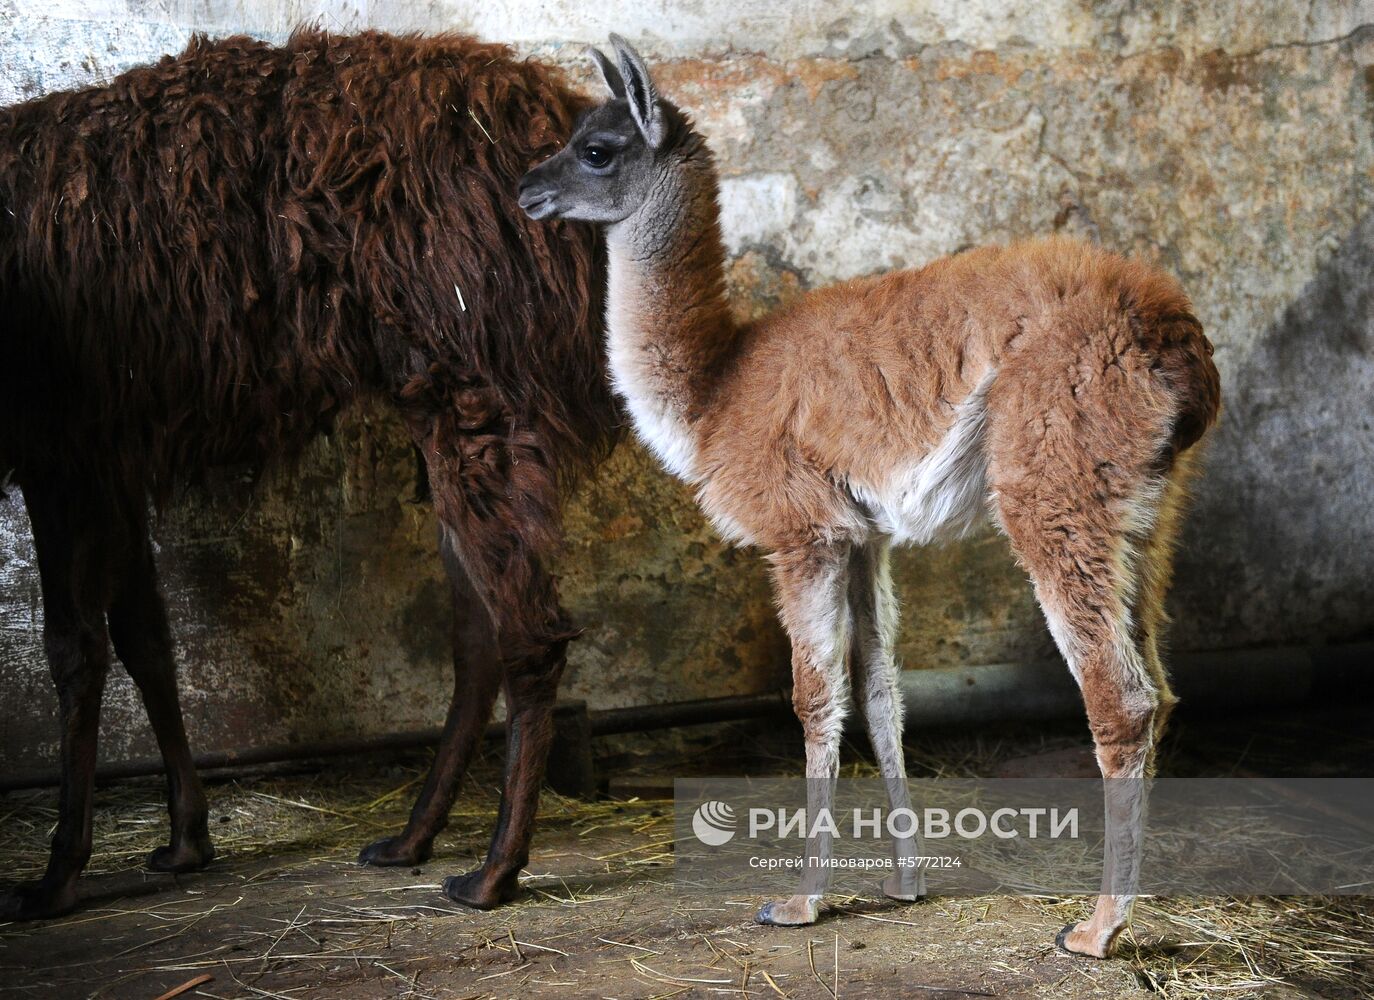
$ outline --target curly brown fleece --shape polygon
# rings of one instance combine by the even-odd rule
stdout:
[[[0,111],[0,376],[5,394],[0,462],[40,470],[67,449],[116,455],[126,479],[161,487],[216,463],[289,458],[362,393],[381,394],[420,419],[457,408],[467,429],[517,420],[547,440],[547,459],[562,473],[586,467],[606,450],[613,421],[597,351],[600,326],[600,282],[590,280],[596,248],[588,228],[531,225],[512,203],[513,179],[564,141],[581,103],[546,66],[513,61],[507,49],[461,37],[340,36],[300,30],[281,48],[247,38],[194,39],[183,54],[128,72],[105,86],[53,95]]]

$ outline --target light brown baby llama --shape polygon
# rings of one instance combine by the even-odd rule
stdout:
[[[605,223],[609,256],[608,338],[611,371],[641,437],[671,471],[695,486],[703,509],[727,539],[767,550],[783,622],[793,643],[794,705],[805,731],[809,816],[830,806],[851,685],[857,694],[895,808],[909,808],[893,642],[898,616],[888,568],[891,543],[933,543],[962,535],[988,514],[1027,569],[1056,642],[1080,685],[1107,789],[1107,856],[1102,892],[1091,919],[1064,929],[1058,941],[1069,951],[1103,957],[1127,923],[1138,878],[1145,785],[1155,744],[1174,700],[1158,653],[1164,598],[1194,446],[1217,416],[1220,388],[1210,345],[1178,284],[1152,267],[1085,245],[1059,239],[971,251],[913,270],[859,279],[811,293],[790,307],[748,325],[733,322],[725,297],[715,169],[710,151],[683,112],[657,95],[641,57],[613,35],[619,68],[593,50],[612,98],[583,117],[569,145],[522,181],[520,203],[531,216]],[[825,880],[808,871],[798,894],[760,910],[761,923],[805,924],[815,921]],[[923,889],[919,875],[903,869],[882,886],[893,899],[914,899]],[[823,833],[808,843],[808,865],[832,849]]]

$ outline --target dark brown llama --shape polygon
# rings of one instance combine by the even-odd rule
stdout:
[[[169,630],[149,539],[148,505],[215,464],[286,462],[356,399],[388,399],[401,414],[427,467],[453,599],[455,693],[433,767],[402,833],[364,848],[361,862],[406,866],[426,860],[501,688],[508,704],[508,759],[502,800],[489,855],[479,870],[445,880],[448,897],[484,909],[511,898],[524,865],[551,733],[551,710],[573,627],[560,605],[547,562],[560,541],[559,492],[609,451],[617,426],[600,359],[602,253],[590,228],[532,224],[514,203],[520,175],[565,143],[584,103],[552,69],[466,37],[338,36],[302,29],[280,48],[246,38],[194,39],[183,53],[90,89],[55,94],[0,111],[0,479],[11,469],[31,517],[43,591],[45,645],[62,710],[60,815],[45,876],[0,895],[0,920],[54,916],[77,904],[76,879],[89,858],[97,727],[110,643],[140,689],[168,771],[171,841],[148,858],[155,871],[189,871],[212,860],[205,802],[182,725]]]

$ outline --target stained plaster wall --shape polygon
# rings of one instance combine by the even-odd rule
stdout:
[[[1190,650],[1366,636],[1374,623],[1374,438],[1370,429],[1374,363],[1371,109],[1374,105],[1374,2],[1243,0],[1227,4],[1068,0],[1014,6],[987,0],[768,3],[763,0],[319,3],[0,0],[0,102],[100,80],[182,46],[193,30],[282,38],[293,23],[314,19],[333,29],[469,30],[562,63],[588,86],[580,45],[621,31],[651,58],[661,89],[695,114],[719,155],[731,282],[741,314],[754,314],[835,279],[920,263],[970,245],[1065,230],[1154,260],[1182,278],[1215,345],[1227,402],[1179,559],[1176,647]],[[437,724],[448,699],[447,610],[429,509],[409,503],[414,473],[404,440],[386,414],[366,412],[312,449],[302,468],[254,487],[233,471],[170,510],[160,531],[160,555],[180,657],[186,713],[195,746],[204,749],[397,730]],[[572,653],[566,692],[606,707],[755,691],[783,683],[786,659],[758,557],[716,542],[683,487],[665,478],[637,446],[625,446],[570,504],[562,592],[588,633]],[[903,551],[896,570],[906,609],[899,649],[909,669],[1045,656],[1052,648],[1022,574],[993,533],[941,551]],[[0,505],[0,768],[37,766],[54,758],[55,704],[41,654],[39,590],[22,507]],[[108,690],[102,755],[115,760],[154,751],[133,687],[117,668]]]

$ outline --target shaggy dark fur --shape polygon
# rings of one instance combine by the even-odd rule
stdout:
[[[571,628],[544,564],[560,539],[559,490],[609,451],[616,426],[600,356],[602,262],[594,234],[582,227],[531,224],[513,200],[520,175],[565,142],[583,102],[545,65],[515,61],[508,49],[461,37],[338,36],[301,30],[282,48],[243,38],[194,40],[185,52],[88,90],[60,93],[0,111],[0,475],[12,468],[31,515],[45,596],[45,640],[63,711],[61,816],[46,877],[0,897],[0,918],[50,915],[75,905],[75,878],[88,859],[95,736],[109,637],[141,690],[169,770],[172,842],[149,859],[155,869],[191,869],[211,859],[202,796],[182,731],[168,632],[147,533],[147,503],[219,463],[287,461],[357,398],[382,397],[398,407],[426,464],[455,604],[455,698],[436,763],[404,833],[365,849],[363,861],[411,865],[426,858],[501,685],[510,705],[510,767],[497,832],[484,867],[445,886],[456,900],[487,907],[511,895],[524,862],[548,743],[550,711]]]

